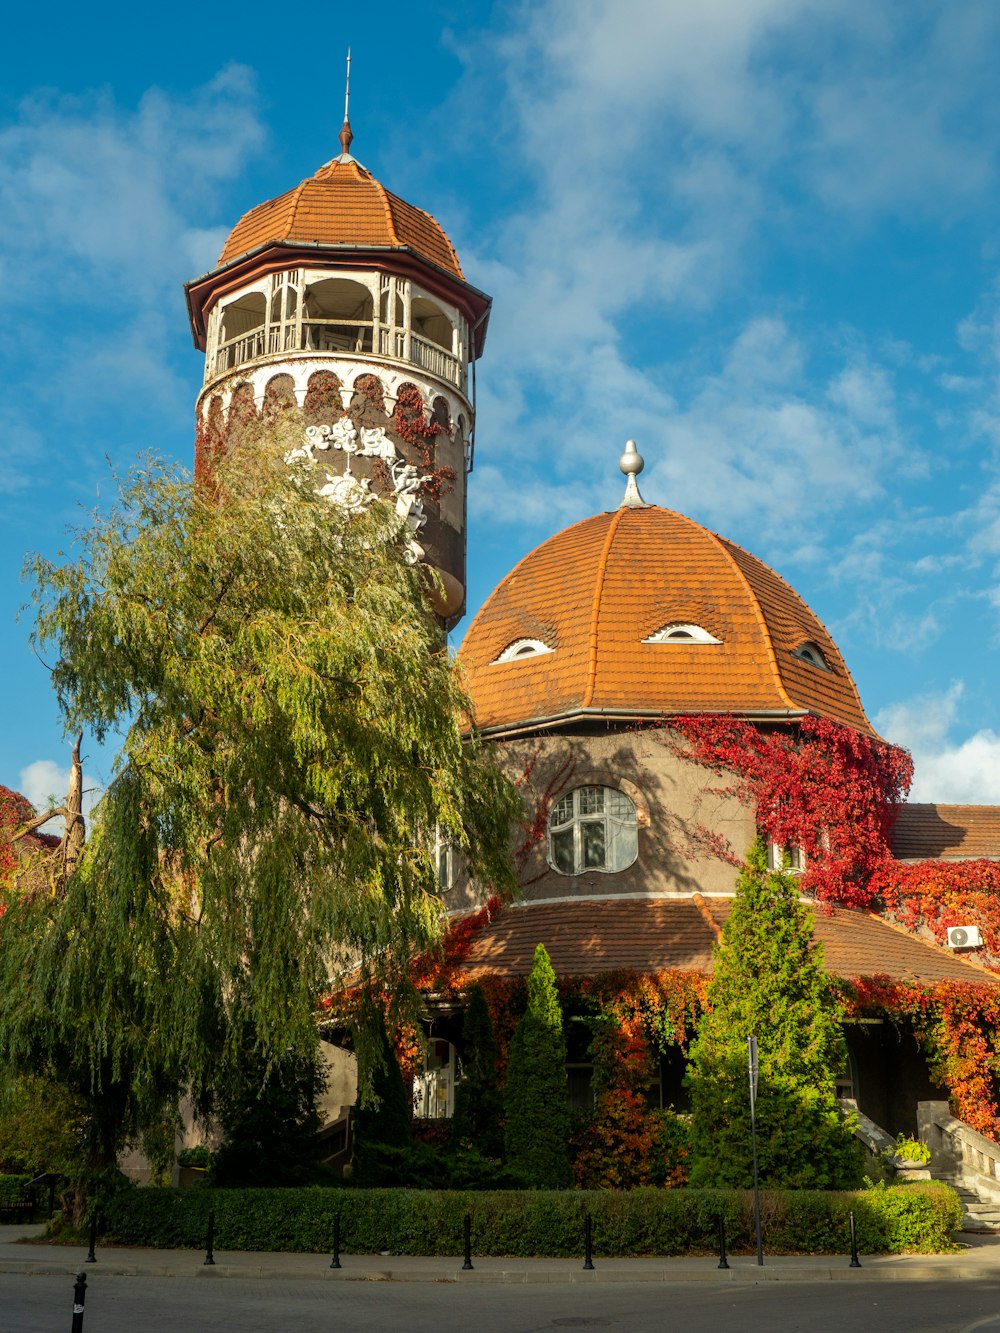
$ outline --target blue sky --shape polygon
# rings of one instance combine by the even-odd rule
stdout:
[[[495,297],[486,355],[480,364],[477,461],[470,492],[470,614],[519,556],[560,527],[619,501],[618,454],[630,435],[646,458],[643,493],[743,543],[786,576],[832,630],[881,733],[915,751],[917,799],[1000,802],[1000,82],[1000,6],[974,0],[531,0],[530,4],[386,3],[370,11],[253,5],[212,14],[182,1],[167,8],[22,6],[7,18],[0,60],[0,358],[0,536],[5,570],[0,615],[7,713],[0,739],[0,780],[38,798],[59,789],[67,751],[44,667],[29,654],[19,571],[26,550],[55,553],[119,468],[147,449],[190,462],[201,357],[190,345],[181,284],[213,266],[226,233],[245,210],[299,182],[337,151],[346,46],[353,46],[353,153],[392,189],[435,214],[457,245],[468,279]],[[112,757],[89,747],[92,780],[106,780]]]

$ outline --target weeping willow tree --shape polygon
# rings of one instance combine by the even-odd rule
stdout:
[[[513,888],[507,841],[518,798],[487,752],[461,732],[470,709],[430,606],[427,570],[408,565],[398,519],[381,501],[348,513],[318,494],[312,473],[284,462],[290,439],[274,430],[219,463],[210,491],[178,471],[151,462],[119,481],[115,504],[76,535],[77,558],[60,563],[30,558],[37,610],[35,643],[54,662],[52,678],[67,728],[120,744],[112,780],[100,803],[90,839],[58,883],[42,892],[31,876],[12,875],[0,928],[0,1057],[17,1068],[54,1067],[85,1098],[90,1114],[88,1157],[91,1178],[111,1170],[124,1141],[162,1119],[183,1086],[201,1097],[226,1065],[237,1061],[248,1028],[263,1062],[314,1052],[316,1001],[346,970],[406,1003],[405,962],[440,941],[444,923],[433,853],[435,828],[466,857],[472,875],[505,893]],[[358,1038],[363,1087],[378,1043],[361,1023]]]

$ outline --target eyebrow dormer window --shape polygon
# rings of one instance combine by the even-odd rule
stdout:
[[[718,644],[722,641],[700,626],[692,623],[685,623],[675,622],[666,625],[642,641],[646,643],[711,644]]]
[[[792,655],[798,659],[806,662],[813,666],[827,671],[831,669],[818,645],[812,642],[805,642],[792,651]]]
[[[504,663],[549,654],[554,650],[540,640],[534,639],[518,639],[507,646],[494,660],[494,664]]]

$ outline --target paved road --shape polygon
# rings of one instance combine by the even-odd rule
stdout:
[[[803,1330],[818,1333],[1000,1333],[1000,1287],[994,1281],[865,1281],[859,1274],[841,1282],[770,1282],[739,1284],[622,1282],[588,1286],[330,1281],[326,1282],[235,1278],[209,1281],[201,1277],[122,1277],[90,1273],[83,1333],[133,1333],[137,1330],[228,1331],[246,1333],[322,1333],[379,1330],[424,1333],[471,1329],[478,1333],[539,1333],[543,1330],[588,1329],[698,1333],[772,1333],[776,1330]],[[0,1333],[70,1333],[73,1281],[63,1276],[34,1276],[0,1273]]]

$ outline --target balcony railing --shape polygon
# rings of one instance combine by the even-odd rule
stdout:
[[[466,391],[466,368],[461,360],[438,345],[411,332],[409,336],[409,357],[406,356],[407,335],[404,329],[374,325],[372,321],[325,319],[305,319],[298,323],[277,324],[259,328],[232,338],[221,344],[216,350],[209,379],[217,377],[259,357],[295,351],[372,354],[374,341],[377,355],[398,361],[405,361]]]

